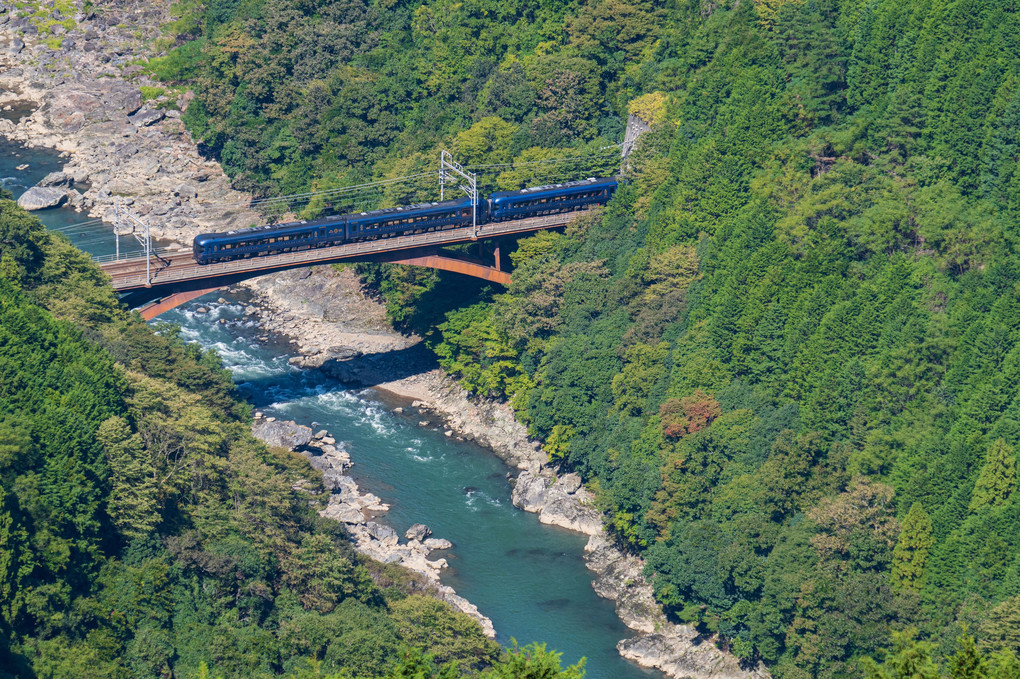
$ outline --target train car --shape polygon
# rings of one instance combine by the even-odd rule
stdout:
[[[237,230],[228,232],[201,234],[194,239],[193,249],[195,261],[200,264],[336,245],[350,241],[370,240],[468,226],[476,219],[478,224],[524,218],[583,209],[608,202],[619,184],[615,178],[592,179],[495,193],[486,200],[480,201],[474,217],[470,198],[389,208],[360,213]]]
[[[470,198],[463,199],[388,208],[348,216],[348,238],[352,240],[364,240],[412,234],[472,225],[472,208]],[[484,223],[487,211],[487,203],[479,201],[477,223]]]
[[[472,211],[470,199],[464,199],[397,207],[347,215],[243,229],[222,233],[201,234],[194,239],[193,250],[195,261],[200,264],[336,245],[349,241],[372,239],[425,232],[472,225]],[[478,223],[485,223],[488,203],[481,201],[478,206]]]
[[[341,243],[346,240],[346,216],[340,216],[241,229],[225,232],[200,234],[194,238],[193,251],[195,261],[200,264],[306,249]]]
[[[606,204],[612,196],[619,184],[616,178],[590,178],[585,180],[493,193],[489,199],[490,205],[489,219],[496,222],[578,210],[594,205]]]

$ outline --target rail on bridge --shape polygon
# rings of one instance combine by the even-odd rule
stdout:
[[[95,260],[111,277],[114,290],[127,294],[129,304],[142,307],[138,310],[146,320],[208,293],[244,280],[269,273],[310,266],[342,262],[367,261],[408,264],[452,271],[506,285],[510,283],[510,274],[501,270],[497,247],[494,267],[478,260],[442,252],[441,247],[562,227],[592,210],[584,210],[511,221],[412,235],[353,242],[331,247],[311,249],[203,265],[195,263],[191,250],[162,250],[149,257],[118,259],[100,257]]]

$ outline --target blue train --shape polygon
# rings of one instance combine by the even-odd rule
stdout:
[[[200,264],[336,245],[348,242],[414,234],[468,226],[472,225],[472,208],[469,197],[458,200],[403,206],[353,214],[243,229],[227,232],[201,234],[194,239],[194,259]],[[513,220],[577,210],[607,203],[617,188],[619,182],[614,178],[593,179],[495,193],[478,204],[478,224]]]

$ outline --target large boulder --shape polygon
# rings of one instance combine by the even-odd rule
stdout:
[[[588,494],[581,489],[580,478],[575,474],[567,474],[559,479],[535,474],[525,470],[517,477],[512,494],[512,504],[526,511],[539,513],[540,522],[566,528],[590,535],[598,534],[602,528],[602,521],[599,512],[590,505]]]
[[[405,533],[406,539],[411,540],[421,541],[433,534],[431,530],[428,526],[418,523],[411,526]]]
[[[311,428],[296,423],[292,421],[271,421],[264,419],[256,421],[252,429],[254,436],[271,446],[283,447],[292,450],[308,445],[311,441],[313,432]]]
[[[525,470],[518,477],[514,485],[512,493],[512,503],[519,508],[531,512],[540,512],[550,501],[550,494],[549,489],[553,481],[542,476],[532,474]]]
[[[24,193],[17,201],[19,206],[25,210],[32,211],[61,206],[67,199],[67,193],[63,189],[52,187],[33,187]]]
[[[129,119],[133,124],[139,127],[149,126],[161,120],[165,117],[165,113],[160,110],[151,110],[143,108],[130,116]]]
[[[56,171],[48,174],[41,180],[37,184],[37,186],[44,187],[71,187],[75,181],[72,176],[62,171]]]
[[[396,546],[399,538],[396,532],[392,527],[372,521],[368,521],[366,527],[371,537],[386,546]]]

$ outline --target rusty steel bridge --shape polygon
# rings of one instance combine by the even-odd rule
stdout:
[[[344,262],[369,262],[392,263],[430,267],[468,275],[507,286],[511,275],[502,269],[497,239],[491,265],[479,259],[444,251],[444,246],[515,236],[564,226],[592,210],[577,211],[405,236],[384,237],[372,240],[350,242],[331,247],[313,248],[202,265],[196,264],[191,249],[166,249],[153,252],[149,255],[105,261],[98,257],[97,262],[111,278],[114,290],[124,294],[127,304],[138,308],[144,319],[150,320],[162,313],[206,294],[247,279],[270,273],[311,266]]]

